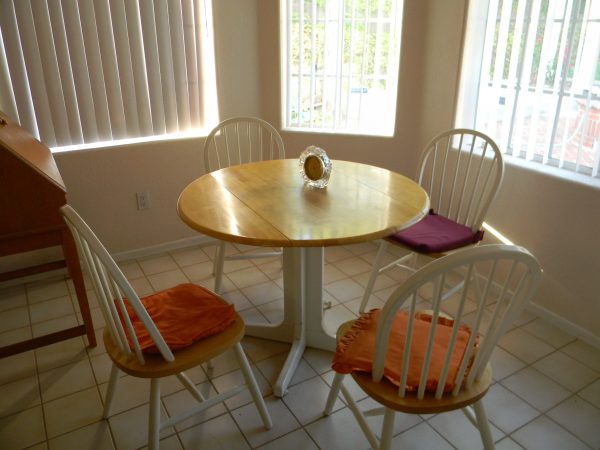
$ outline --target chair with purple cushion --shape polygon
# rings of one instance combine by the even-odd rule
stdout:
[[[360,313],[364,312],[373,291],[378,274],[398,266],[411,272],[417,271],[420,255],[425,256],[427,261],[447,254],[455,250],[478,244],[483,237],[482,225],[489,206],[499,190],[504,172],[503,156],[496,143],[489,137],[482,133],[468,129],[452,129],[436,135],[427,145],[421,155],[416,180],[427,192],[430,198],[431,211],[423,220],[408,228],[385,238],[381,243],[359,308]],[[389,263],[385,260],[391,245],[401,247],[405,254]]]

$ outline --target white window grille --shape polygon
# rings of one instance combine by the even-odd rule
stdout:
[[[403,2],[399,0],[281,0],[283,39],[282,47],[283,75],[283,128],[310,131],[339,132],[389,136],[393,135],[395,122],[401,27]]]
[[[158,0],[154,1],[116,0],[1,0],[0,5],[0,108],[12,117],[48,146],[55,147],[182,133],[202,129],[207,121],[214,122],[207,105],[214,103],[213,90],[205,86],[214,85],[214,57],[212,53],[212,34],[210,0]]]
[[[489,0],[489,2],[471,2],[463,66],[462,85],[457,120],[459,125],[473,126],[494,138],[505,153],[514,157],[595,177],[599,177],[600,161],[600,0]]]

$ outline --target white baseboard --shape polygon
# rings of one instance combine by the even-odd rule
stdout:
[[[569,321],[549,310],[535,303],[530,303],[526,308],[529,312],[553,325],[567,333],[582,340],[600,350],[600,337],[581,327]]]
[[[193,246],[205,246],[214,245],[217,241],[213,238],[204,235],[160,244],[153,246],[140,248],[124,252],[117,253],[112,255],[114,260],[118,262],[148,257],[158,254],[181,249]],[[67,276],[67,268],[63,268],[45,272],[3,282],[0,282],[0,288],[3,288],[33,282]]]
[[[126,260],[143,258],[166,252],[173,251],[193,246],[205,246],[214,245],[217,241],[213,238],[203,235],[201,236],[193,237],[164,243],[148,247],[140,248],[124,252],[116,253],[112,255],[115,261],[126,261]]]

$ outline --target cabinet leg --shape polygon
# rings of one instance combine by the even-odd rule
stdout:
[[[82,272],[74,240],[68,229],[63,232],[62,247],[69,274],[73,281],[80,310],[85,327],[89,345],[94,348],[97,344],[93,324],[88,301]]]

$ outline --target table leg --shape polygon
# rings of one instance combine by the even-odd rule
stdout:
[[[272,326],[268,325],[246,325],[246,331],[248,335],[292,343],[290,351],[278,378],[273,386],[274,394],[279,397],[284,396],[307,345],[317,348],[333,351],[335,347],[335,339],[326,333],[323,327],[323,310],[322,297],[323,275],[323,248],[319,247],[309,248],[284,248],[283,253],[284,279],[284,319],[280,324]]]
[[[324,249],[321,247],[305,248],[303,261],[304,269],[304,291],[303,299],[305,303],[306,313],[306,317],[305,325],[307,337],[307,346],[329,351],[334,351],[336,344],[335,338],[327,333],[323,326],[323,293],[324,271]]]

